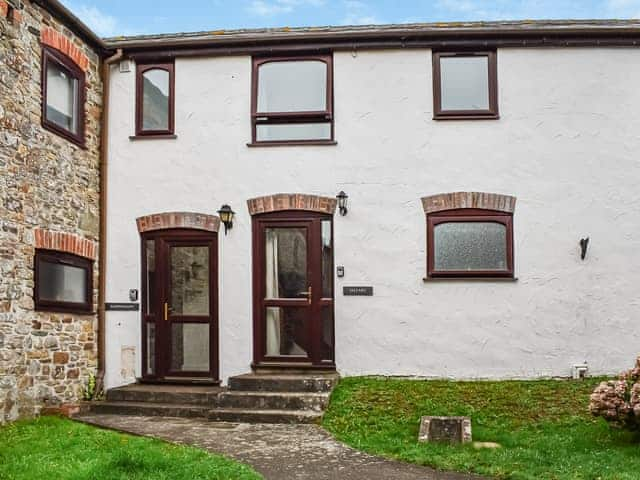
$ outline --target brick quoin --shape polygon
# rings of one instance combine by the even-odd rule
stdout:
[[[248,208],[251,215],[280,211],[291,210],[300,210],[311,211],[333,215],[336,209],[337,199],[335,198],[304,194],[283,194],[281,193],[272,195],[254,198],[247,201]]]
[[[67,56],[83,70],[86,72],[90,64],[88,57],[66,37],[58,32],[51,28],[44,28],[41,32],[41,43],[51,47],[61,52]]]
[[[515,209],[516,197],[501,194],[478,192],[455,192],[433,195],[422,198],[423,209],[426,214],[449,210],[469,208],[482,209],[513,213]]]
[[[0,18],[6,18],[8,14],[9,7],[7,2],[3,0],[0,0]]]
[[[70,253],[93,260],[97,257],[97,243],[74,234],[39,229],[35,229],[35,248],[59,251]]]

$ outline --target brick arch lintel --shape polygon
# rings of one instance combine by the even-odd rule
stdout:
[[[90,62],[88,57],[68,38],[62,34],[50,27],[46,27],[41,32],[41,43],[59,51],[71,59],[81,70],[85,72],[88,70]]]
[[[150,231],[181,228],[207,231],[212,232],[218,232],[220,223],[220,220],[218,216],[200,213],[190,212],[165,212],[147,215],[137,218],[136,222],[139,233]]]
[[[337,198],[297,193],[280,193],[254,198],[247,200],[248,209],[251,215],[255,215],[273,212],[289,210],[300,210],[318,212],[333,215],[335,211],[337,203]]]
[[[36,228],[34,234],[35,248],[59,251],[69,253],[93,260],[97,259],[97,243],[78,235],[70,233],[53,231],[44,229]]]
[[[493,193],[479,192],[454,192],[450,193],[442,193],[421,198],[424,211],[427,214],[448,210],[469,208],[493,210],[508,213],[513,213],[515,209],[516,197],[507,195]]]

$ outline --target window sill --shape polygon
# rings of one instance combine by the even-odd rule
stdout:
[[[71,133],[61,128],[59,128],[47,121],[42,121],[42,127],[49,132],[54,134],[59,137],[64,139],[75,145],[83,150],[87,150],[86,143],[84,139],[74,135]]]
[[[262,142],[255,142],[247,143],[247,147],[255,148],[256,147],[270,147],[293,146],[332,146],[337,145],[337,142],[333,140],[303,140],[299,141],[284,141]]]
[[[470,114],[448,115],[434,115],[432,119],[438,121],[447,120],[499,120],[500,116],[497,114]]]
[[[129,140],[131,141],[148,140],[161,140],[165,139],[167,140],[174,139],[178,139],[177,135],[173,134],[157,134],[155,135],[141,135],[129,136]]]
[[[476,282],[504,282],[511,283],[519,281],[517,277],[473,277],[425,277],[422,279],[424,283],[439,282],[463,282],[467,281]]]

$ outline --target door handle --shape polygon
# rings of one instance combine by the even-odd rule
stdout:
[[[308,304],[310,305],[312,302],[312,288],[313,287],[309,286],[307,291],[299,292],[298,295],[305,296],[307,297]]]
[[[168,306],[168,302],[165,302],[164,305],[164,320],[167,321],[168,319],[168,310],[169,310]]]

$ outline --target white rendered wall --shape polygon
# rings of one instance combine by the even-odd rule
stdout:
[[[431,53],[427,50],[348,52],[334,54],[335,122],[337,146],[313,147],[249,148],[251,61],[249,57],[176,59],[176,140],[133,141],[135,74],[112,72],[109,170],[107,302],[126,301],[129,288],[140,288],[140,246],[135,217],[165,211],[191,211],[212,214],[225,202],[238,212],[228,236],[220,235],[220,378],[248,371],[252,359],[251,264],[251,220],[245,200],[259,195],[296,192],[332,196],[344,189],[350,196],[348,216],[335,216],[335,265],[345,265],[345,278],[336,280],[336,363],[343,375],[378,374],[473,378],[569,376],[571,364],[588,360],[592,373],[613,373],[628,367],[639,350],[640,214],[640,88],[640,50],[636,49],[503,49],[498,52],[500,121],[432,121]],[[425,282],[425,219],[420,200],[421,196],[462,190],[494,192],[517,196],[514,225],[517,282],[463,281]],[[140,321],[138,312],[107,312],[107,387],[122,383],[121,348],[135,345],[138,376],[140,372]],[[374,297],[342,297],[343,285],[373,285]],[[578,241],[588,235],[591,239],[586,261],[580,261]]]

